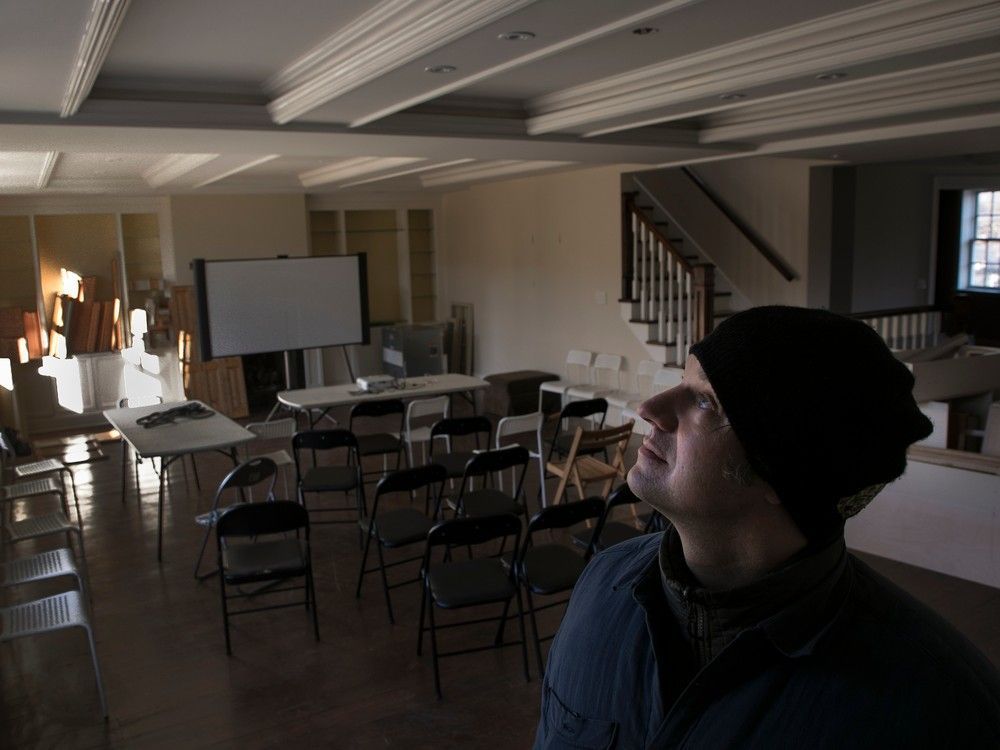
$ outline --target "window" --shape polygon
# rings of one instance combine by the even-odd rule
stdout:
[[[966,262],[961,264],[959,286],[968,290],[1000,292],[1000,190],[993,191],[975,191],[974,196],[974,224],[965,254]]]

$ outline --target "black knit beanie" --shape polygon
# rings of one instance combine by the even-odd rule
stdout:
[[[756,307],[730,317],[689,350],[698,359],[755,471],[773,487],[795,522],[807,537],[815,542],[843,529],[843,501],[899,477],[906,467],[906,447],[931,433],[931,423],[919,410],[912,395],[913,378],[908,368],[894,357],[878,334],[864,323],[822,310],[779,306]]]

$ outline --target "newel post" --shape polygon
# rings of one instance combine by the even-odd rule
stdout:
[[[694,342],[700,341],[710,333],[714,326],[714,266],[710,264],[697,264],[692,267],[692,291],[694,299],[695,313],[693,338]]]

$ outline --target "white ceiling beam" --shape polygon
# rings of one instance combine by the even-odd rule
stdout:
[[[48,187],[50,181],[55,167],[60,155],[59,151],[50,151],[45,154],[36,185],[38,190],[42,190]]]
[[[149,187],[157,188],[167,184],[203,165],[219,157],[219,154],[172,154],[157,162],[144,171],[141,176]]]
[[[481,162],[466,166],[422,176],[421,181],[424,187],[438,187],[452,184],[505,177],[554,168],[572,166],[574,162],[552,161],[529,161],[500,160],[488,162]]]
[[[130,0],[93,0],[84,31],[73,65],[68,84],[63,97],[60,116],[65,118],[74,115],[87,97],[100,70],[104,63],[130,4]]]
[[[266,82],[264,89],[276,95],[267,107],[275,123],[284,124],[382,75],[529,4],[536,0],[383,0]]]
[[[301,173],[298,177],[302,185],[307,188],[347,180],[353,177],[387,170],[425,160],[419,157],[357,157],[338,161],[331,164]]]
[[[437,162],[408,169],[386,173],[375,176],[349,182],[338,185],[339,188],[346,188],[388,180],[433,170],[441,169],[466,163],[473,162],[472,158],[464,158],[442,162]]]
[[[626,29],[632,29],[648,20],[682,8],[700,0],[668,0],[647,9],[596,27],[585,32],[542,47],[497,65],[466,75],[455,76],[446,84],[393,103],[350,121],[350,127],[360,127],[398,112],[438,98],[508,71]]]
[[[670,60],[540,97],[529,103],[528,133],[535,135],[587,125],[791,79],[815,75],[844,67],[987,37],[1000,32],[1000,3],[983,3],[979,0],[885,0]]]
[[[192,187],[200,188],[220,181],[234,175],[271,161],[280,157],[280,154],[269,154],[226,170],[221,173],[197,183]]]

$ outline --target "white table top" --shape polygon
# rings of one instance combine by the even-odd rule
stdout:
[[[479,378],[453,373],[439,375],[409,378],[400,381],[405,387],[376,393],[362,392],[356,384],[345,384],[313,388],[282,391],[277,394],[277,398],[280,403],[295,409],[314,409],[353,404],[370,400],[408,399],[434,396],[452,393],[479,390],[489,387],[489,383]]]
[[[137,424],[138,419],[154,412],[161,412],[188,403],[202,403],[188,401],[176,403],[158,404],[148,406],[110,409],[103,412],[104,416],[141,457],[167,457],[202,451],[227,449],[255,439],[255,435],[223,414],[216,412],[210,417],[201,419],[180,419],[172,423],[147,428]]]

